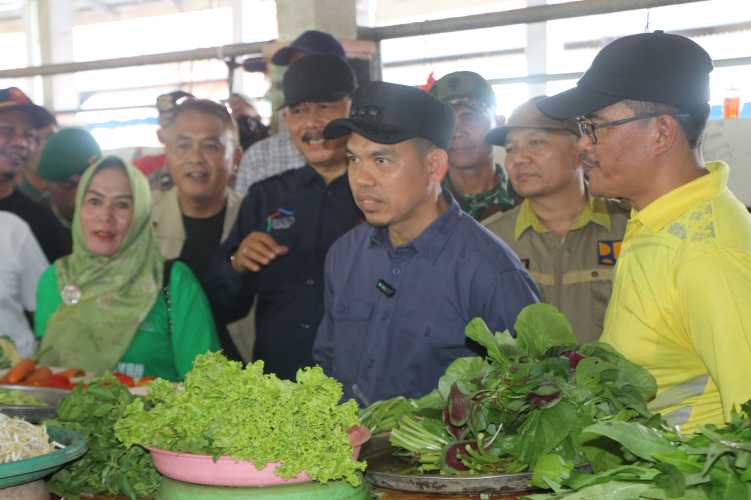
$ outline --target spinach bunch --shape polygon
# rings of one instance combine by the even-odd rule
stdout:
[[[159,486],[160,478],[147,451],[140,447],[126,448],[115,438],[115,423],[121,418],[129,404],[136,398],[130,394],[127,388],[111,375],[111,373],[90,382],[87,387],[80,383],[59,405],[57,419],[45,422],[47,426],[61,427],[81,433],[85,438],[89,450],[83,457],[62,469],[50,478],[49,487],[52,492],[62,497],[76,499],[83,493],[125,495],[132,499],[153,495]]]
[[[534,303],[521,311],[514,326],[517,336],[512,336],[508,331],[492,333],[480,318],[473,319],[466,327],[465,335],[485,348],[487,356],[456,359],[447,369],[435,390],[420,399],[411,401],[400,399],[379,402],[361,413],[361,421],[375,432],[391,430],[390,443],[403,455],[415,463],[417,471],[446,474],[513,473],[531,469],[543,457],[549,454],[559,456],[570,468],[586,464],[602,455],[602,449],[583,444],[582,431],[596,422],[642,420],[648,419],[647,402],[655,396],[656,382],[646,370],[630,362],[605,344],[595,343],[578,346],[569,322],[554,306]]]
[[[570,463],[558,455],[543,456],[534,470],[533,485],[555,490],[554,494],[534,495],[529,499],[605,500],[638,499],[738,500],[751,498],[751,400],[741,406],[741,412],[734,412],[730,423],[726,426],[705,425],[695,435],[683,436],[670,429],[658,416],[644,423],[616,421],[598,423],[583,429],[584,442],[605,451],[600,457],[607,457],[606,461],[594,460],[592,474],[573,471]]]

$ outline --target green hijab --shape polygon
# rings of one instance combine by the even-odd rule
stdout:
[[[157,300],[162,284],[163,262],[151,223],[151,197],[147,179],[132,165],[125,164],[115,157],[106,157],[87,169],[80,180],[76,196],[76,209],[73,224],[73,253],[55,262],[57,282],[64,301],[50,318],[40,348],[40,363],[49,366],[80,368],[99,374],[114,369],[130,345],[139,327]],[[87,250],[81,224],[80,214],[86,192],[93,176],[104,168],[118,168],[128,176],[133,199],[133,217],[122,245],[112,257],[95,256]]]

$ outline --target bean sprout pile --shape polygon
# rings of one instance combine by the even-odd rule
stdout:
[[[19,418],[15,418],[0,414],[0,463],[8,463],[47,454],[55,450],[56,443],[50,441],[44,426],[37,426]]]

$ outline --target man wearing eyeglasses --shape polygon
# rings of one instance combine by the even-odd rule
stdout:
[[[578,145],[593,194],[628,199],[633,208],[622,246],[601,340],[612,345],[633,361],[649,369],[658,382],[658,395],[651,407],[686,432],[693,432],[699,424],[728,422],[733,407],[751,399],[751,257],[751,216],[727,187],[729,167],[721,162],[703,162],[700,146],[709,111],[709,73],[713,70],[710,56],[689,38],[657,32],[629,36],[614,41],[600,52],[575,88],[539,102],[542,112],[559,119],[577,118],[581,135]]]
[[[515,192],[524,198],[522,204],[512,210],[491,216],[482,223],[507,243],[516,253],[539,286],[542,301],[555,305],[570,319],[576,337],[583,343],[596,341],[601,335],[605,314],[611,291],[615,265],[628,218],[627,213],[617,202],[592,196],[587,190],[582,167],[576,147],[578,132],[575,120],[556,120],[543,115],[536,106],[543,96],[528,100],[512,113],[506,126],[494,129],[487,136],[487,142],[506,148],[505,165]]]
[[[53,262],[58,258],[70,253],[70,246],[66,231],[59,223],[49,208],[34,202],[16,188],[16,180],[21,170],[31,158],[33,149],[39,146],[39,137],[38,130],[50,124],[55,120],[48,111],[36,105],[18,88],[12,87],[0,90],[0,210],[14,213],[27,223],[49,261]]]

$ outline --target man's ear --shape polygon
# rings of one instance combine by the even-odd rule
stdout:
[[[448,170],[448,154],[446,150],[436,147],[432,147],[426,154],[426,163],[431,179],[440,184],[443,180]]]
[[[655,120],[654,135],[652,136],[655,153],[659,155],[663,154],[672,149],[674,145],[682,133],[680,125],[675,117],[668,115],[659,115]]]
[[[161,144],[166,144],[166,136],[165,132],[163,128],[159,128],[156,132],[158,139]]]

